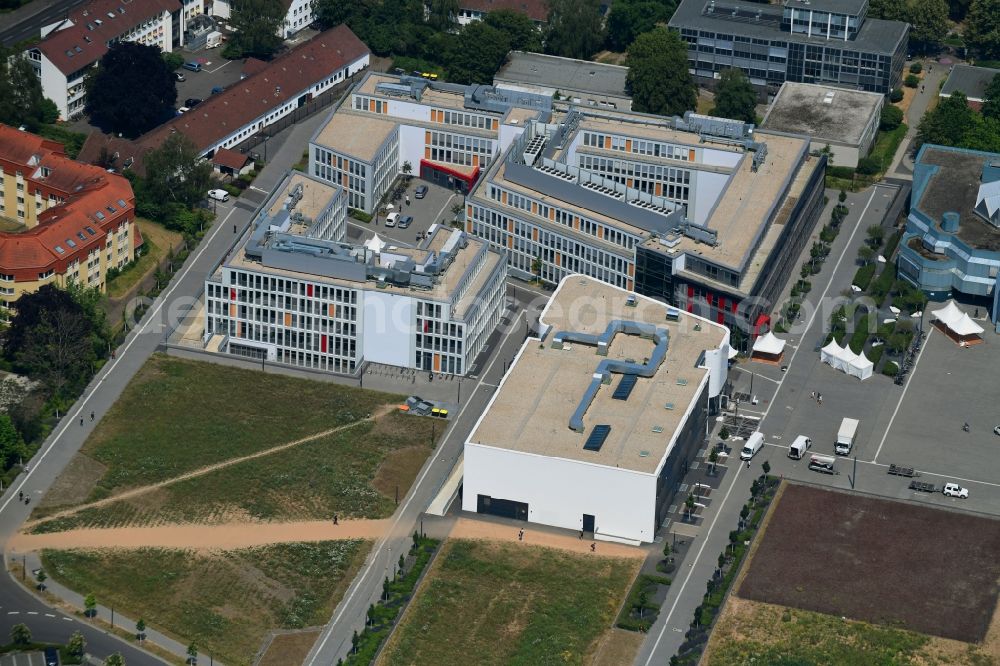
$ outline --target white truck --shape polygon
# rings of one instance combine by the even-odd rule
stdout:
[[[215,48],[223,44],[224,39],[222,33],[218,31],[214,31],[209,33],[207,37],[206,48],[210,49]]]
[[[848,455],[852,450],[857,433],[859,423],[858,419],[844,418],[839,428],[835,445],[835,453],[838,455]]]

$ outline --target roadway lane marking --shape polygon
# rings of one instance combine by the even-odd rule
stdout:
[[[7,615],[18,615],[19,613],[19,611],[8,611]]]
[[[917,369],[919,362],[933,332],[934,328],[929,328],[927,335],[915,360],[910,380],[906,381],[902,392],[881,440],[878,448],[873,458],[873,462],[876,461],[884,445],[896,417]]]
[[[37,615],[40,614],[36,611],[28,611],[27,614],[30,615]]]
[[[73,622],[73,619],[68,617],[62,617],[62,618],[64,621]]]
[[[102,374],[91,390],[82,397],[79,408],[71,419],[68,413],[63,417],[63,424],[43,451],[30,461],[30,468],[17,485],[17,490],[21,490],[69,428],[78,419],[82,419],[88,402],[95,395],[107,376],[117,367],[131,347],[152,323],[171,295],[219,232],[224,227],[235,209],[231,209],[227,215],[210,235],[206,237],[196,253],[189,258],[181,272],[176,275],[169,288],[159,297],[156,305],[149,313],[145,323],[133,331],[132,336],[120,350],[121,352],[110,364],[106,364]],[[9,486],[11,494],[0,506],[0,514],[4,511],[13,499],[13,486]]]
[[[53,614],[49,613],[45,613],[45,617],[53,618],[57,617]]]
[[[334,616],[328,624],[319,643],[315,648],[314,653],[309,662],[310,666],[317,663],[319,657],[333,633],[333,628],[343,616],[356,593],[363,587],[365,580],[375,569],[374,564],[381,556],[389,535],[393,534],[407,508],[413,500],[417,491],[432,468],[436,466],[441,453],[445,447],[446,439],[450,438],[455,429],[453,427],[437,448],[430,465],[426,466],[418,479],[412,486],[407,499],[397,513],[396,518],[386,533],[376,545],[368,566],[348,596],[342,600],[339,611]],[[501,354],[496,354],[490,364],[485,368],[477,385],[473,391],[478,390],[479,385],[495,364]],[[470,395],[465,404],[460,410],[454,421],[455,426],[460,423],[464,412],[473,401]],[[503,340],[497,345],[498,352],[510,334],[509,331]],[[517,322],[525,310],[514,320]]]

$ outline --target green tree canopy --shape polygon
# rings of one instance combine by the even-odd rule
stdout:
[[[919,50],[927,52],[939,46],[948,32],[948,6],[946,0],[911,0],[909,7],[907,19],[911,25],[909,38],[911,43]]]
[[[16,127],[23,125],[34,132],[41,124],[54,122],[58,117],[58,111],[53,102],[43,96],[40,80],[29,61],[21,55],[9,50],[0,48],[0,122]]]
[[[1000,59],[1000,0],[973,0],[967,16],[964,38],[967,44],[981,59]]]
[[[731,68],[722,72],[720,80],[715,92],[715,106],[710,115],[739,120],[749,123],[754,123],[756,119],[756,110],[757,96],[750,83],[749,79],[741,69]]]
[[[600,7],[600,0],[549,0],[548,25],[545,42],[545,48],[547,53],[570,58],[588,59],[601,48],[604,41],[604,30]]]
[[[189,207],[204,199],[211,183],[211,167],[209,163],[199,159],[197,148],[186,136],[179,132],[170,135],[159,148],[149,151],[144,159],[146,173],[141,190],[146,197],[163,204],[174,203]]]
[[[984,93],[984,103],[981,109],[981,112],[984,118],[991,118],[996,120],[1000,120],[1000,74],[994,76]]]
[[[510,40],[504,32],[482,21],[474,21],[464,26],[455,43],[454,49],[450,59],[449,80],[462,84],[491,82],[495,73],[504,60],[510,48]]]
[[[12,626],[10,634],[11,638],[11,642],[18,646],[25,646],[31,643],[32,635],[28,626],[23,623],[19,623]]]
[[[908,21],[908,9],[906,0],[871,0],[869,7],[869,17],[887,20]]]
[[[963,93],[955,92],[949,97],[942,100],[934,110],[926,114],[921,121],[918,129],[917,140],[918,145],[925,143],[938,144],[948,146],[960,146],[968,132],[974,128],[977,114],[967,105],[967,99]]]
[[[626,84],[633,98],[633,108],[638,111],[666,115],[679,115],[696,107],[697,97],[696,88],[688,70],[686,46],[675,33],[663,27],[659,27],[639,36],[628,49],[626,63],[629,68]]]
[[[427,24],[437,30],[446,30],[455,26],[456,22],[456,18],[460,8],[458,0],[427,0],[426,5],[428,9],[427,16]]]
[[[640,35],[651,30],[659,23],[668,21],[676,7],[676,3],[672,0],[661,2],[657,0],[618,0],[612,5],[612,9],[607,21],[607,45],[610,50],[620,52],[625,51],[632,42]]]
[[[27,460],[28,456],[27,448],[20,434],[16,429],[9,414],[0,414],[0,458],[2,458],[4,469],[8,469],[20,460]]]
[[[103,663],[103,666],[126,666],[126,662],[123,656],[119,653],[113,653],[106,658]]]
[[[482,21],[499,30],[507,36],[512,50],[539,52],[542,47],[541,40],[542,34],[537,25],[525,14],[507,9],[488,12]]]
[[[280,0],[233,0],[229,23],[235,30],[224,52],[227,57],[237,58],[248,56],[269,60],[282,45],[281,31],[287,10]]]
[[[175,77],[162,57],[159,48],[128,41],[123,41],[112,45],[102,58],[96,71],[86,78],[87,95],[86,111],[90,116],[91,122],[107,132],[120,133],[131,138],[141,135],[174,115],[174,106],[177,96]]]

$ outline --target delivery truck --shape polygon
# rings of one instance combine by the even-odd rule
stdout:
[[[215,48],[223,44],[224,39],[222,33],[218,31],[214,31],[209,33],[207,37],[206,48],[210,49]]]
[[[858,419],[844,418],[838,431],[835,446],[835,453],[838,455],[849,455],[853,447],[857,433],[859,423]]]

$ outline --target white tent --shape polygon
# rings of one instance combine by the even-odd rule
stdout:
[[[738,353],[736,349],[731,346],[729,346],[728,355],[728,360],[731,360],[737,357]]]
[[[949,328],[957,335],[962,337],[974,335],[979,335],[983,333],[984,329],[973,321],[971,317],[965,312],[956,322],[949,324]]]
[[[848,374],[857,377],[863,381],[871,376],[873,372],[873,365],[871,361],[867,359],[863,351],[850,362],[846,371]]]
[[[768,332],[766,335],[757,337],[753,345],[753,352],[758,353],[776,356],[782,354],[786,341],[777,338],[772,332]]]
[[[364,247],[376,253],[381,253],[388,244],[380,238],[378,234],[374,234],[372,238],[368,240],[364,243]]]
[[[838,344],[835,339],[832,339],[826,346],[821,349],[821,361],[837,368],[840,361],[840,356],[842,352],[842,348]]]
[[[939,310],[931,311],[935,319],[950,328],[952,323],[956,322],[961,319],[964,314],[960,308],[958,308],[954,301],[949,301],[945,307]]]

